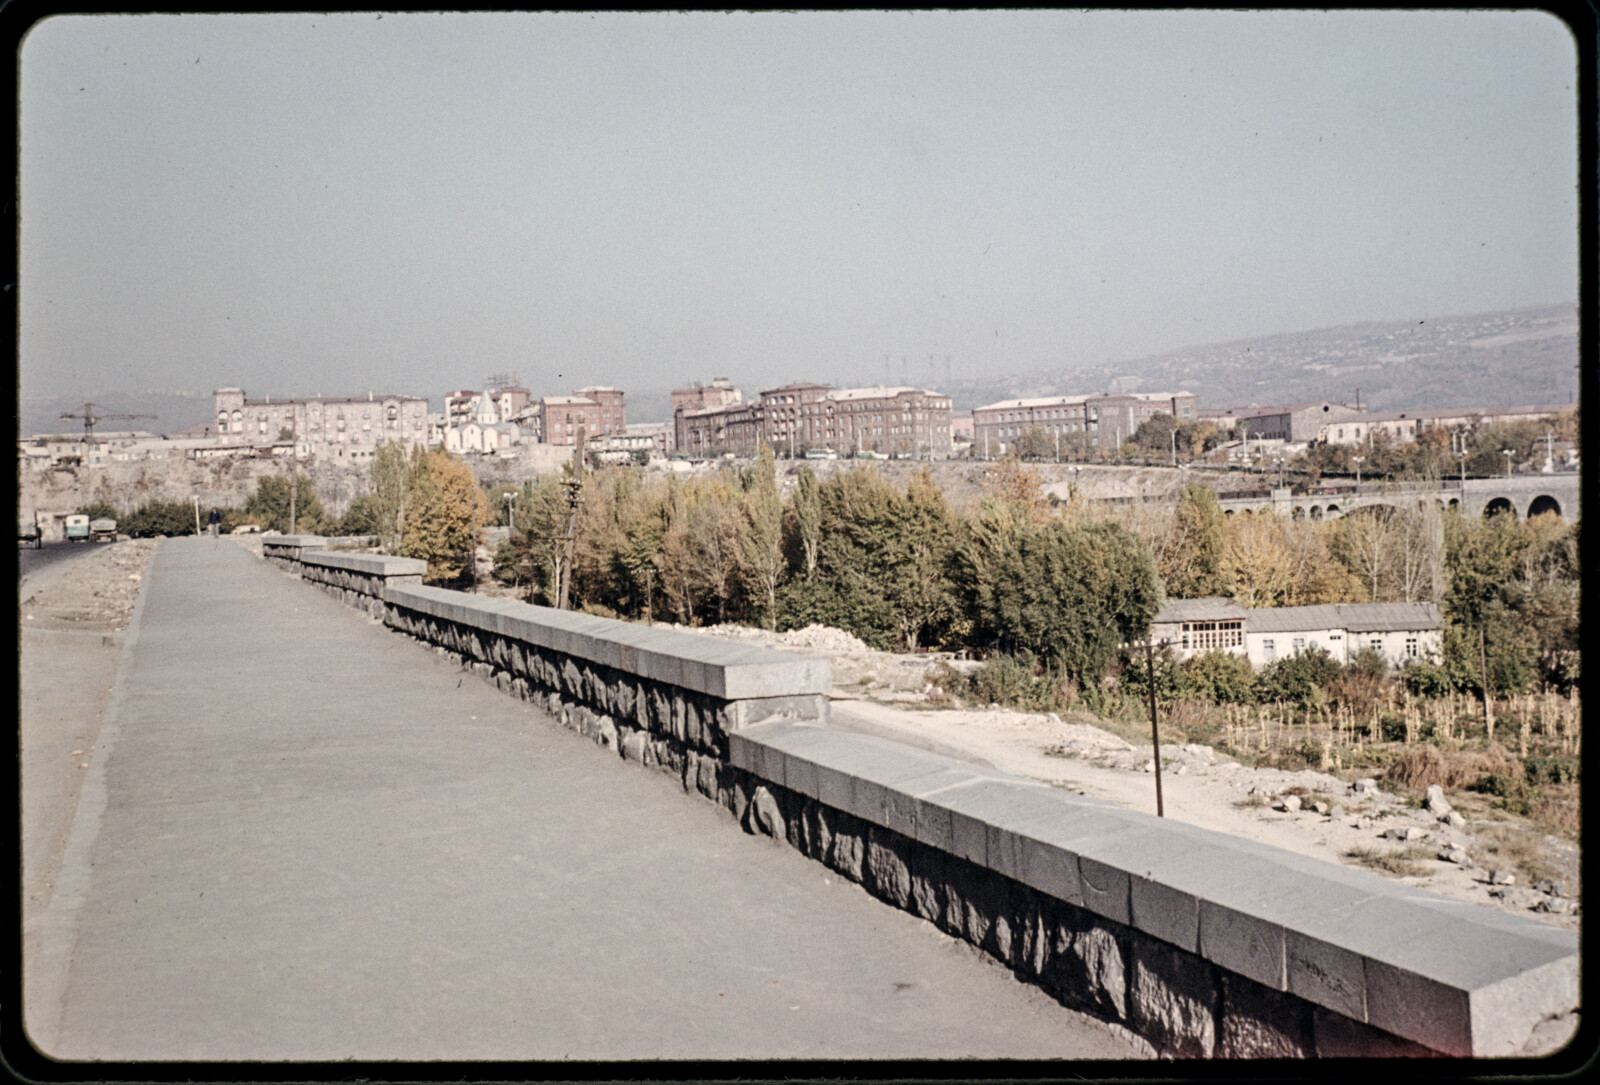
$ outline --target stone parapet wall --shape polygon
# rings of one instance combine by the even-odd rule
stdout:
[[[264,559],[281,568],[298,575],[300,571],[300,559],[303,552],[322,549],[327,541],[325,537],[312,535],[278,535],[262,537],[262,555]]]
[[[426,570],[426,561],[383,555],[337,553],[319,550],[302,550],[297,558],[300,577],[348,604],[381,619],[386,613],[384,594],[387,586],[402,584],[420,585]]]
[[[976,946],[1066,1004],[1131,1028],[1162,1054],[1181,1057],[1506,1056],[1547,1051],[1575,1026],[1578,1003],[1577,937],[1571,932],[1427,893],[1396,881],[1112,805],[889,740],[827,727],[827,661],[511,601],[484,598],[385,577],[377,595],[377,556],[294,551],[300,574],[369,612],[381,596],[383,620],[627,759],[664,772],[730,811],[748,829],[787,843],[893,904]]]
[[[563,722],[636,759],[679,769],[692,753],[726,761],[729,734],[767,720],[825,720],[828,710],[829,664],[824,660],[713,642],[701,637],[505,600],[484,599],[431,587],[403,585],[385,589],[386,624],[440,649],[503,690],[538,703]]]
[[[1120,807],[876,737],[801,725],[769,724],[739,732],[730,742],[731,764],[757,782],[748,801],[759,806],[765,788],[773,813],[757,824],[885,896],[967,939],[1068,1002],[1123,1022],[1169,1055],[1430,1054],[1502,1056],[1519,1054],[1540,1026],[1573,1013],[1578,1005],[1578,939],[1570,932],[1422,891],[1389,879]],[[1052,972],[1048,955],[1065,952],[1064,963]],[[925,888],[907,897],[921,870]]]

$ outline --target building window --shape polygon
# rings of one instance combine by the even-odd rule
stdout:
[[[1383,649],[1383,643],[1381,638],[1372,638],[1369,642],[1369,646],[1372,651],[1381,653]]]
[[[1414,636],[1408,636],[1405,640],[1405,658],[1412,659],[1418,658],[1419,654],[1419,645],[1418,638]]]
[[[1305,649],[1305,638],[1299,637],[1293,638],[1292,647],[1294,654],[1301,654]]]
[[[1272,660],[1276,658],[1275,640],[1269,638],[1263,640],[1262,645],[1264,657],[1268,660]]]

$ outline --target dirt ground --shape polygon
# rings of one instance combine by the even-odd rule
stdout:
[[[75,812],[82,781],[114,681],[123,640],[155,542],[127,541],[97,548],[76,561],[47,569],[30,578],[19,608],[24,925],[47,908]]]
[[[1575,931],[1579,926],[1579,846],[1541,833],[1470,792],[1448,794],[1456,824],[1381,785],[1319,772],[1248,767],[1203,745],[1162,744],[1161,779],[1165,816],[1331,861],[1373,868],[1444,895],[1522,914]],[[106,547],[71,566],[71,574],[42,579],[21,602],[23,724],[26,917],[45,905],[77,800],[79,775],[98,732],[125,630],[155,542],[139,539]],[[733,625],[692,631],[824,656],[833,662],[835,699],[876,732],[953,751],[1002,769],[1136,809],[1155,810],[1155,766],[1149,741],[1086,714],[1034,714],[996,708],[940,709],[927,672],[935,662],[961,663],[935,654],[899,655],[874,651],[846,632],[816,626],[779,635]],[[260,554],[261,536],[239,536],[225,541]]]
[[[1579,846],[1545,834],[1469,792],[1447,794],[1458,825],[1374,780],[1364,783],[1323,772],[1248,767],[1204,745],[1163,743],[1160,751],[1164,816],[1333,862],[1364,867],[1440,894],[1524,915],[1571,930],[1579,929]],[[1135,809],[1156,811],[1155,766],[1151,743],[1126,740],[1088,714],[1036,714],[997,708],[935,708],[926,672],[941,656],[878,653],[842,631],[817,627],[776,634],[731,625],[689,631],[828,656],[834,665],[834,701],[870,723],[874,733],[899,736],[954,751],[1001,769]]]

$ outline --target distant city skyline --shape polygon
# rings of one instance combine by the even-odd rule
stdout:
[[[1418,319],[1572,302],[1578,286],[1576,50],[1565,24],[1540,12],[1025,12],[57,16],[35,25],[20,50],[20,364],[24,396],[237,386],[284,395],[400,390],[433,396],[511,371],[538,396],[596,383],[654,391],[726,374],[748,388],[808,378],[833,384],[926,383],[930,371],[969,379],[1095,366],[1208,344],[1371,321]]]

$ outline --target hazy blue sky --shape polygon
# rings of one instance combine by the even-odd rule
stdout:
[[[596,382],[651,389],[724,374],[750,390],[797,378],[875,383],[887,353],[925,378],[929,353],[967,376],[1133,358],[1183,346],[1367,320],[1415,319],[1575,300],[1577,289],[1575,46],[1565,25],[1540,13],[1049,13],[122,16],[57,17],[35,26],[21,49],[21,369],[24,395],[243,386],[252,394],[443,393],[512,370],[538,395]]]

